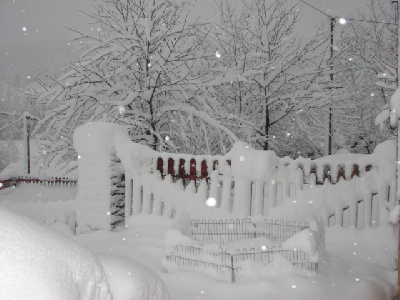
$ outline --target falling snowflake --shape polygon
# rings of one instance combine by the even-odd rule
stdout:
[[[207,205],[211,207],[216,206],[217,203],[215,198],[208,198],[206,202]]]

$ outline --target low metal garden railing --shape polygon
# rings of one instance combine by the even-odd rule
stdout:
[[[297,233],[309,227],[307,222],[300,222],[262,219],[255,221],[248,219],[238,220],[195,220],[191,221],[190,237],[193,238],[192,242],[181,244],[179,240],[171,244],[167,244],[165,248],[164,266],[169,270],[175,269],[198,272],[215,279],[228,282],[236,282],[247,276],[247,268],[246,261],[252,261],[266,266],[272,262],[277,256],[281,256],[295,266],[313,272],[318,272],[318,262],[311,261],[308,254],[300,250],[283,249],[281,245],[286,240]],[[222,245],[243,239],[249,239],[249,246],[252,238],[266,237],[270,243],[261,247],[255,247],[241,248]],[[241,241],[241,245],[246,244]]]
[[[206,241],[211,240],[222,244],[231,242],[236,240],[248,238],[267,237],[271,242],[281,243],[298,232],[309,227],[307,222],[288,221],[263,219],[254,221],[250,219],[226,219],[224,220],[192,220],[191,225],[191,236],[198,241]]]

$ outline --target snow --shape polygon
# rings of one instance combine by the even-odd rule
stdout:
[[[153,215],[140,214],[131,217],[127,220],[125,230],[112,232],[106,231],[97,231],[75,236],[75,240],[86,248],[100,254],[112,255],[127,257],[141,263],[155,272],[164,283],[172,299],[176,300],[199,299],[228,299],[237,300],[242,299],[255,300],[267,298],[277,300],[295,299],[300,300],[342,299],[347,300],[360,300],[393,299],[395,292],[395,285],[397,273],[395,272],[396,238],[392,227],[385,225],[375,228],[367,228],[360,230],[354,228],[330,227],[326,228],[325,243],[325,252],[321,257],[319,272],[311,275],[305,274],[287,263],[284,258],[276,256],[271,264],[265,265],[247,262],[242,264],[248,275],[247,279],[235,284],[220,282],[197,273],[182,271],[175,271],[167,274],[162,265],[162,259],[165,254],[164,250],[165,232],[173,228],[176,221],[169,218]],[[19,279],[7,279],[9,283],[23,282]],[[13,234],[18,235],[15,229],[11,228]],[[42,251],[34,250],[35,255]],[[5,195],[0,195],[1,201]],[[23,204],[27,200],[21,199]],[[0,222],[5,222],[3,217]],[[0,235],[5,235],[2,230]],[[20,298],[8,298],[14,300]],[[124,278],[118,277],[125,282]]]
[[[320,253],[318,252],[322,250],[322,242],[318,241],[320,240],[319,233],[311,229],[306,229],[293,236],[287,240],[282,244],[282,249],[298,251],[297,250],[305,251],[303,252],[307,253],[310,257],[310,262],[318,262],[320,257]]]
[[[88,251],[67,237],[58,234],[50,229],[35,223],[0,206],[0,259],[1,263],[0,276],[0,298],[6,300],[28,299],[37,300],[111,300],[111,296],[104,272],[98,260]]]
[[[275,175],[279,162],[278,158],[274,151],[266,151],[256,150],[252,148],[247,144],[243,142],[235,142],[231,150],[225,157],[231,159],[231,165],[232,175],[236,177],[245,177],[252,180],[261,179],[267,180],[268,179]]]
[[[78,154],[78,168],[79,188],[76,200],[77,216],[77,231],[82,233],[102,229],[110,229],[111,219],[110,209],[111,205],[111,156],[115,150],[115,145],[114,138],[127,135],[126,131],[122,130],[120,125],[102,122],[94,122],[82,125],[75,130],[73,140],[75,148]]]
[[[22,184],[16,188],[8,188],[0,191],[0,205],[22,215],[29,217],[39,223],[45,224],[70,235],[75,232],[75,199],[77,190],[76,187],[52,187],[33,184]]]
[[[132,259],[124,255],[99,254],[97,257],[103,266],[108,279],[113,298],[113,300],[131,300],[135,299],[146,300],[169,300],[169,294],[164,284],[157,274],[149,268]]]
[[[278,159],[273,152],[269,153],[254,150],[243,143],[236,143],[234,149],[224,157],[218,157],[220,169],[212,172],[210,191],[204,179],[198,186],[193,182],[185,188],[180,180],[174,183],[170,174],[163,178],[157,173],[148,172],[154,167],[154,152],[147,147],[131,143],[125,129],[116,125],[98,122],[81,126],[75,133],[74,142],[79,155],[79,190],[76,198],[77,242],[99,255],[106,271],[111,290],[123,299],[134,293],[150,293],[161,299],[189,299],[258,299],[262,298],[283,299],[389,299],[394,295],[396,243],[393,227],[387,224],[388,214],[393,204],[386,201],[395,170],[395,149],[393,140],[377,146],[373,155],[338,154],[313,161],[306,159]],[[232,272],[218,272],[212,264],[222,263],[221,251],[238,254],[238,248],[271,249],[276,245],[264,238],[243,240],[225,245],[208,242],[198,242],[184,235],[189,233],[190,219],[231,219],[250,214],[252,209],[276,219],[308,221],[316,217],[317,222],[310,222],[310,228],[298,233],[283,244],[281,248],[305,252],[313,262],[319,261],[319,273],[295,267],[281,254],[274,253],[274,259],[263,263],[239,259],[240,272],[234,285],[215,281],[209,278],[230,281]],[[114,152],[120,157],[127,176],[129,191],[134,201],[127,201],[128,211],[125,229],[110,232],[110,162]],[[0,204],[15,210],[23,210],[25,215],[37,219],[67,235],[74,233],[64,215],[57,216],[56,209],[47,209],[59,201],[37,202],[32,205],[44,214],[38,218],[31,204],[31,195],[20,193],[21,202],[15,205],[5,198],[18,192],[21,187],[0,192]],[[199,266],[187,266],[186,271],[178,269],[174,262],[163,258],[173,251],[172,247],[178,244],[191,246],[204,252],[200,255],[207,263],[198,274],[189,271],[199,271]],[[333,184],[329,182],[316,186],[316,181],[322,183],[326,164],[334,171],[344,166],[346,179]],[[204,159],[209,166],[211,160],[201,156],[195,158],[197,170]],[[324,228],[323,224],[328,224],[333,214],[333,224],[351,226],[345,229],[339,226]],[[351,177],[354,162],[359,166],[360,176]],[[207,199],[215,199],[215,207],[206,206]],[[234,202],[231,202],[232,176],[234,180]],[[375,208],[358,210],[360,200],[364,207]],[[186,164],[195,157],[185,155]],[[311,166],[316,168],[316,176],[310,173]],[[231,159],[232,167],[221,162]],[[135,269],[139,277],[129,277]],[[165,153],[159,156],[166,158],[173,157]],[[369,172],[365,171],[368,165],[373,166]],[[69,208],[61,206],[61,210],[67,212]],[[344,208],[349,215],[344,220]],[[258,159],[264,163],[257,165]]]
[[[398,224],[400,216],[400,206],[399,204],[395,206],[395,207],[391,212],[389,216],[389,217],[388,221],[392,224],[394,225]]]

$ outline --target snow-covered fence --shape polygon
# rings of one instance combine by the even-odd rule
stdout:
[[[241,142],[236,143],[231,151],[224,156],[200,156],[163,153],[156,152],[145,146],[132,143],[126,130],[115,124],[93,122],[80,127],[75,131],[74,144],[80,157],[78,161],[80,184],[77,199],[79,209],[78,224],[82,222],[82,231],[97,229],[111,229],[110,196],[112,191],[111,176],[111,159],[115,153],[121,161],[125,174],[125,217],[141,213],[163,215],[172,218],[188,211],[192,218],[210,218],[214,215],[218,218],[245,218],[249,216],[261,215],[279,219],[283,218],[301,220],[309,220],[320,214],[325,224],[347,225],[361,228],[376,225],[386,221],[388,211],[395,203],[394,177],[395,155],[393,142],[389,141],[378,146],[373,155],[357,155],[343,154],[330,156],[315,160],[301,158],[294,160],[287,158],[278,158],[274,152],[256,150]]]
[[[315,160],[307,159],[301,157],[295,160],[286,157],[279,159],[279,168],[288,167],[294,172],[300,170],[303,172],[295,175],[299,176],[296,181],[303,181],[303,184],[310,184],[320,185],[327,181],[334,184],[341,180],[350,180],[355,176],[359,177],[372,170],[374,165],[367,161],[356,162],[346,159],[336,159],[328,160],[324,158]],[[199,182],[203,179],[210,179],[210,175],[212,171],[216,170],[225,164],[231,166],[231,161],[222,156],[190,155],[183,154],[161,153],[154,159],[155,165],[155,169],[160,172],[161,176],[171,175],[175,181],[179,179],[186,185],[189,180]]]
[[[264,237],[273,242],[283,243],[283,242],[298,232],[309,227],[307,222],[262,219],[258,220],[244,219],[227,219],[223,220],[192,220],[191,225],[190,236],[199,241],[212,241],[220,243],[228,243],[236,240],[253,238]]]
[[[263,266],[270,265],[279,254],[286,260],[293,264],[296,267],[314,272],[318,272],[318,263],[314,262],[310,262],[310,257],[304,252],[300,250],[283,250],[279,247],[272,246],[271,248],[266,247],[261,251],[253,248],[237,250],[235,254],[224,252],[223,247],[216,251],[199,247],[187,246],[179,245],[166,247],[167,254],[164,258],[163,264],[168,271],[179,270],[198,272],[217,280],[234,283],[242,280],[249,276],[249,270],[253,271],[252,267],[248,267],[248,265],[255,262]]]
[[[175,154],[167,153],[159,153],[154,160],[156,164],[155,169],[160,172],[161,176],[171,175],[175,181],[181,179],[183,184],[186,185],[191,181],[199,182],[203,179],[210,179],[210,173],[226,162],[230,165],[230,161],[222,156],[196,155]]]
[[[291,160],[287,158],[280,160],[275,172],[268,180],[262,179],[236,180],[229,163],[225,163],[219,156],[217,161],[210,157],[199,156],[198,158],[180,159],[180,165],[187,161],[196,162],[191,167],[207,165],[207,169],[216,170],[206,173],[201,168],[194,173],[183,175],[184,171],[180,172],[181,176],[176,176],[176,170],[183,170],[172,163],[177,159],[164,153],[163,158],[167,157],[168,164],[163,164],[162,174],[167,174],[173,169],[175,173],[168,176],[157,176],[161,164],[159,155],[153,161],[153,168],[154,176],[148,176],[142,175],[133,180],[129,178],[127,182],[126,198],[128,205],[132,209],[126,211],[127,215],[142,213],[155,213],[172,217],[182,204],[184,200],[178,201],[172,198],[186,198],[186,202],[192,202],[193,197],[204,203],[208,199],[215,199],[214,207],[222,211],[232,213],[236,216],[245,217],[252,215],[260,215],[268,216],[280,206],[298,204],[298,209],[309,212],[311,206],[318,207],[322,210],[311,209],[312,214],[322,214],[326,225],[356,226],[360,228],[377,225],[380,221],[386,219],[381,214],[382,207],[394,204],[391,186],[393,182],[383,179],[382,170],[372,156],[357,156],[357,160],[344,157],[338,157],[329,161],[322,159],[312,161],[303,159]],[[324,184],[317,184],[325,178],[333,178],[330,174],[334,169],[338,179],[331,184],[331,180],[325,180]],[[314,215],[303,215],[301,219],[308,220]],[[193,177],[196,174],[196,180],[188,181],[189,176]],[[186,188],[181,182],[183,178],[187,180]],[[279,218],[284,215],[283,212],[275,217]],[[234,203],[241,201],[241,205]],[[223,164],[224,168],[217,167]]]
[[[11,187],[16,186],[16,180],[14,179],[3,179],[5,180],[0,180],[0,190]]]
[[[76,202],[73,200],[64,201],[66,200],[51,201],[29,202],[27,203],[10,201],[6,200],[1,203],[1,206],[5,207],[20,214],[28,217],[36,221],[36,222],[46,224],[47,226],[51,226],[57,223],[66,225],[70,228],[71,232],[75,232],[75,211],[74,207]]]
[[[42,178],[27,176],[20,176],[18,177],[1,180],[0,181],[0,190],[6,188],[11,187],[15,187],[22,184],[33,184],[45,186],[58,187],[76,187],[77,185],[77,180],[71,179],[64,177],[58,177]]]

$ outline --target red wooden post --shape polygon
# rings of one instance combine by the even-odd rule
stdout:
[[[353,176],[357,176],[361,175],[359,173],[359,169],[358,165],[354,164],[353,166],[352,175],[351,173],[351,178],[353,178]]]
[[[339,166],[337,175],[336,182],[338,182],[342,176],[343,179],[344,177],[345,179],[345,170],[343,166]]]
[[[169,158],[168,161],[168,174],[169,174],[173,177],[175,176],[174,163],[174,162],[173,158]]]
[[[206,178],[207,180],[209,176],[208,171],[207,164],[206,160],[203,160],[201,163],[201,171],[200,178],[202,179]]]
[[[163,159],[160,157],[158,157],[157,164],[157,170],[160,172],[161,176],[164,176],[163,171]]]
[[[324,165],[324,172],[323,177],[323,181],[324,183],[325,179],[328,179],[329,182],[332,183],[331,178],[332,174],[331,173],[331,166],[329,165]]]
[[[194,158],[190,160],[190,169],[189,178],[192,182],[192,180],[196,180],[196,161]]]
[[[179,171],[178,175],[180,179],[182,179],[183,184],[185,185],[186,174],[185,169],[185,161],[184,159],[180,159],[179,162]]]

